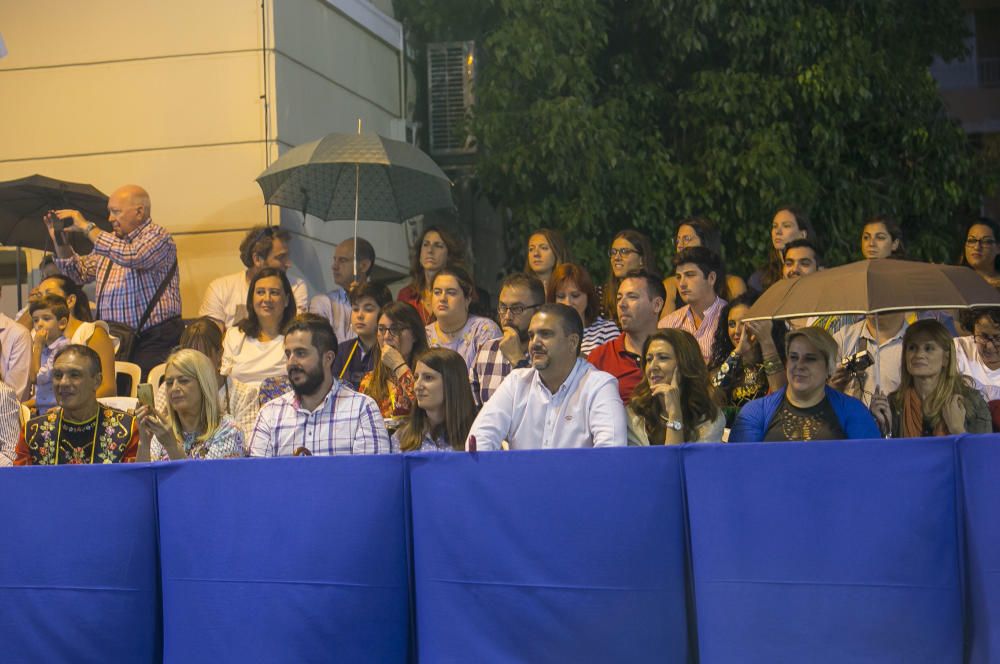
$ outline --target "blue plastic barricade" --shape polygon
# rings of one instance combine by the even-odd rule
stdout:
[[[374,457],[253,459],[191,462],[160,478],[159,494],[165,662],[403,662],[408,658],[410,633],[408,545],[404,459],[398,455]]]
[[[417,637],[420,662],[684,662],[688,651],[685,599],[685,552],[679,448],[561,450],[540,452],[414,455],[410,460]]]
[[[159,662],[161,643],[160,602],[158,580],[154,471],[147,466],[110,465],[90,467],[32,467],[0,470],[0,503],[5,506],[0,538],[0,610],[5,627],[0,642],[0,661],[9,662]]]
[[[684,456],[699,653],[702,662],[832,662],[896,662],[940,664],[963,661],[962,597],[956,503],[957,494],[954,438],[930,440],[864,441],[837,443],[800,443],[686,446]]]
[[[985,664],[1000,660],[1000,517],[1000,436],[984,436],[967,436],[960,439],[958,445],[964,493],[964,527],[966,539],[967,619],[969,641],[969,664]]]

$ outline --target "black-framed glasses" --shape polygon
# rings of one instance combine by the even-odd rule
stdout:
[[[639,251],[634,249],[628,248],[611,248],[608,252],[609,258],[614,258],[617,256],[625,257],[632,254],[636,254],[640,253]]]
[[[979,246],[984,247],[991,247],[995,246],[997,242],[995,238],[988,237],[982,238],[968,237],[965,243],[967,247],[973,247]]]
[[[996,348],[1000,347],[1000,335],[994,335],[974,334],[974,340],[978,343],[984,345],[988,345]]]
[[[381,325],[377,327],[377,335],[383,336],[390,333],[393,337],[399,338],[408,328],[402,325],[382,326]]]
[[[515,304],[515,305],[508,306],[502,303],[499,303],[497,309],[498,314],[502,316],[509,313],[515,316],[521,315],[524,311],[537,308],[541,306],[540,304],[528,305]]]

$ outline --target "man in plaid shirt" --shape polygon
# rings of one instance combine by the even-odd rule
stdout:
[[[534,276],[523,273],[513,273],[502,280],[498,308],[498,322],[503,330],[503,337],[488,342],[480,348],[469,371],[474,400],[477,407],[481,407],[496,391],[507,375],[515,368],[529,367],[527,354],[529,325],[535,310],[545,302],[545,293],[543,283]]]
[[[390,441],[379,407],[373,399],[352,390],[335,378],[332,369],[337,347],[337,339],[328,321],[316,314],[300,314],[289,323],[283,334],[288,378],[293,390],[270,401],[261,408],[250,443],[250,456],[263,457],[306,455],[380,454],[391,452]]]
[[[96,299],[97,315],[102,320],[123,323],[135,328],[160,285],[176,263],[176,246],[166,230],[152,222],[150,198],[146,191],[136,185],[127,185],[116,190],[108,200],[109,219],[114,233],[103,232],[92,222],[87,221],[79,211],[67,209],[50,212],[45,219],[56,250],[56,263],[62,272],[80,285],[97,281]],[[177,345],[183,327],[178,275],[175,271],[160,299],[155,305],[136,342],[131,359],[146,372],[164,361],[172,348]],[[84,233],[94,244],[93,252],[84,256],[77,255],[55,227],[56,219],[73,221],[64,231]]]

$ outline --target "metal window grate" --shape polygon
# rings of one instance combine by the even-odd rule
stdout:
[[[474,101],[473,89],[475,68],[474,41],[429,44],[427,48],[428,71],[429,137],[431,155],[471,154],[475,152],[475,141],[465,130],[466,117]]]

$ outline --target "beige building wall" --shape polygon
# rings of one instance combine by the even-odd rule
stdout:
[[[5,100],[0,128],[0,181],[40,173],[51,177],[93,184],[106,193],[129,181],[146,187],[152,196],[153,220],[171,230],[178,244],[184,316],[195,316],[208,280],[241,268],[236,247],[246,228],[266,222],[268,213],[254,179],[282,149],[335,130],[350,131],[360,116],[369,128],[387,135],[400,115],[399,51],[385,40],[402,32],[398,24],[365,0],[272,0],[263,9],[257,0],[94,1],[36,0],[0,3],[0,32],[9,54],[0,60],[0,99]],[[294,231],[305,233],[295,252],[304,259],[302,271],[314,293],[325,289],[330,246],[342,234],[312,219],[304,228],[296,215],[284,215]],[[15,296],[6,290],[0,309],[11,314]],[[375,244],[389,253],[393,238]],[[270,106],[269,143],[264,99]],[[401,227],[383,232],[403,237]]]

